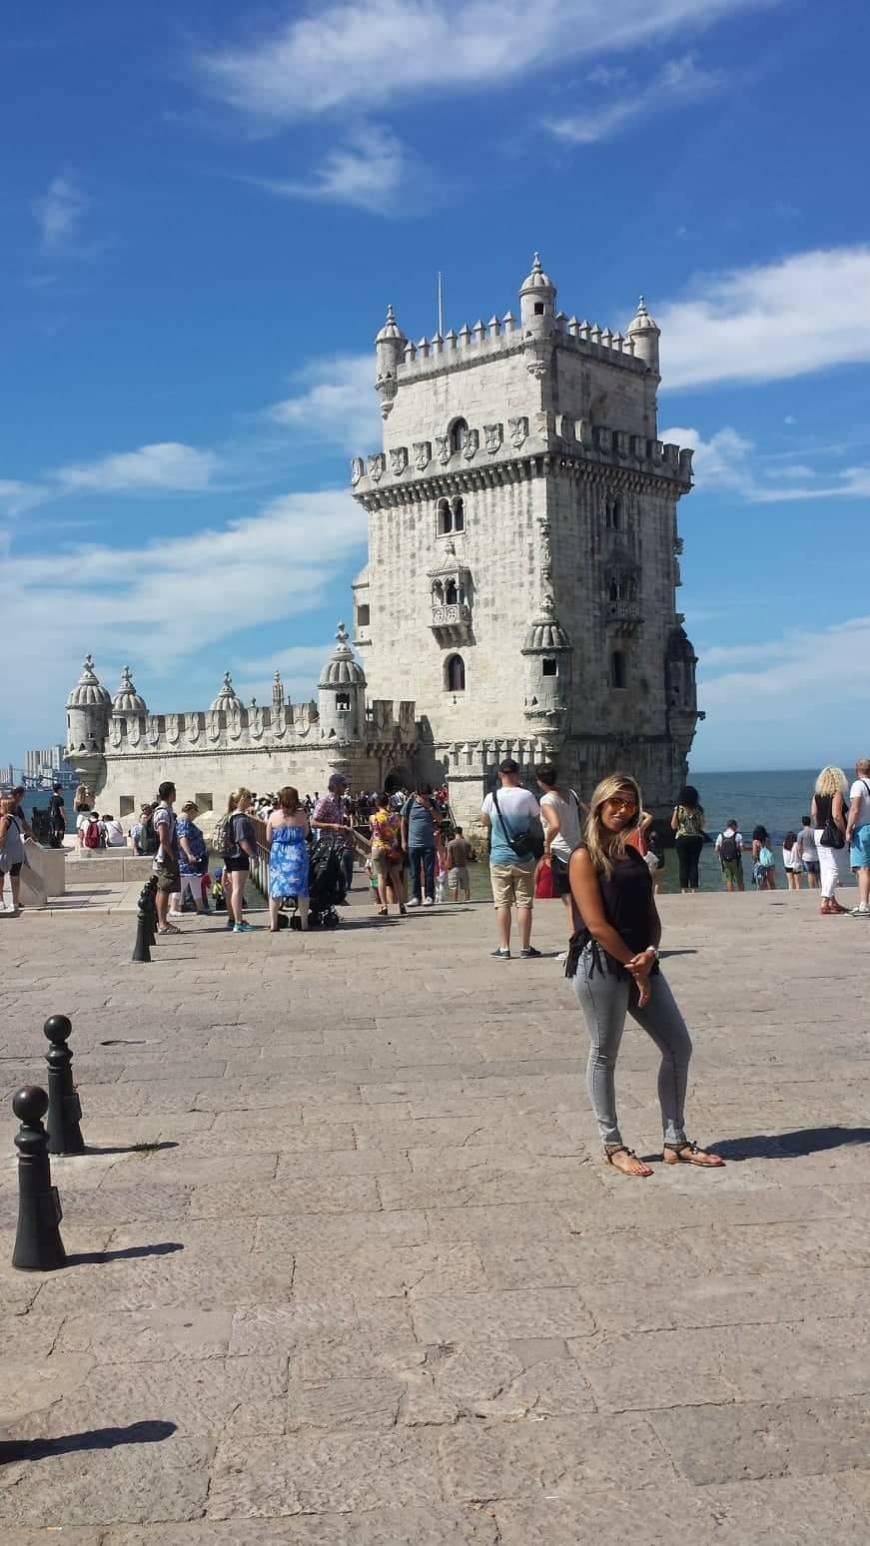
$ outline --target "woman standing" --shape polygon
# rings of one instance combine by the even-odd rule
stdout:
[[[307,844],[310,827],[308,814],[301,806],[297,790],[291,786],[286,786],[278,792],[278,806],[270,814],[267,823],[267,841],[269,848],[269,907],[271,932],[278,932],[280,903],[285,897],[296,897],[302,931],[307,931],[309,903],[309,858]]]
[[[776,890],[775,871],[775,859],[767,829],[762,825],[754,827],[752,840],[753,881],[758,890]]]
[[[699,890],[699,862],[704,840],[704,811],[699,802],[697,790],[692,786],[685,786],[681,792],[671,818],[671,827],[676,835],[675,844],[678,860],[680,889],[683,894]]]
[[[571,856],[569,874],[575,927],[566,966],[587,1024],[591,1042],[586,1083],[603,1142],[606,1162],[630,1176],[650,1176],[653,1171],[622,1142],[616,1111],[615,1067],[627,1013],[652,1039],[662,1054],[658,1085],[664,1135],[663,1161],[716,1168],[724,1163],[719,1155],[704,1151],[685,1137],[684,1108],[691,1043],[684,1021],[657,961],[661,930],[648,866],[627,839],[639,823],[642,806],[640,790],[632,776],[616,773],[603,780],[593,793],[582,843]]]
[[[821,770],[816,782],[811,811],[820,868],[821,896],[820,913],[824,915],[838,915],[847,912],[836,899],[836,887],[842,879],[842,852],[845,846],[847,825],[844,797],[848,786],[843,769],[830,766]]]
[[[228,803],[224,843],[224,880],[228,917],[226,927],[236,932],[249,932],[252,926],[243,918],[244,893],[252,859],[256,854],[256,841],[253,825],[248,814],[252,797],[248,789],[243,787],[231,793]]]
[[[370,817],[371,839],[371,861],[373,873],[376,879],[379,903],[378,916],[388,917],[388,887],[392,888],[392,894],[397,902],[400,915],[406,915],[407,910],[404,899],[401,836],[401,814],[391,808],[391,802],[389,793],[382,793],[377,796],[376,808]]]
[[[565,904],[570,936],[572,930],[571,913],[571,891],[568,875],[570,856],[582,840],[579,798],[573,790],[561,790],[558,786],[557,770],[551,764],[536,767],[536,781],[543,792],[539,803],[544,829],[544,853],[542,862],[551,866],[554,892]]]
[[[16,812],[16,798],[10,795],[0,798],[0,909],[5,910],[5,881],[7,873],[10,878],[12,905],[11,911],[16,914],[21,911],[20,900],[20,875],[23,864],[27,862],[21,822]]]

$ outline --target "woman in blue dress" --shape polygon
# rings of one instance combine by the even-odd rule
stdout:
[[[271,931],[278,932],[280,903],[284,897],[296,897],[302,930],[308,930],[308,892],[309,862],[307,842],[309,831],[309,819],[306,810],[301,806],[297,789],[287,786],[278,791],[278,807],[270,814],[267,825],[267,840],[269,847],[269,904]]]

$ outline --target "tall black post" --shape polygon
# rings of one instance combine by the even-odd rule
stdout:
[[[156,904],[157,882],[156,876],[152,876],[149,880],[146,887],[147,904],[150,932],[150,945],[155,944],[157,936],[157,913]]]
[[[52,1045],[46,1056],[48,1067],[48,1117],[49,1153],[56,1155],[78,1155],[85,1152],[85,1143],[80,1129],[81,1103],[73,1081],[71,1064],[73,1055],[66,1043],[72,1031],[71,1021],[65,1015],[54,1015],[45,1022],[44,1033]]]
[[[152,942],[151,923],[149,908],[150,895],[146,886],[142,891],[138,900],[137,915],[137,927],[136,936],[132,958],[132,962],[151,962],[150,946]]]
[[[58,1191],[51,1183],[48,1139],[42,1120],[48,1108],[48,1094],[39,1087],[22,1087],[12,1099],[13,1111],[22,1124],[14,1140],[18,1150],[19,1208],[17,1232],[12,1261],[14,1268],[30,1271],[49,1271],[64,1266],[66,1257],[59,1229],[62,1213]]]

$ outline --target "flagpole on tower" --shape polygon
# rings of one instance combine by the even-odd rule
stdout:
[[[443,288],[443,282],[441,270],[437,272],[437,297],[438,331],[439,335],[443,338],[444,334]]]

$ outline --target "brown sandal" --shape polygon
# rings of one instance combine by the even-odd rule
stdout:
[[[644,1178],[652,1175],[653,1171],[641,1161],[633,1150],[624,1145],[620,1145],[612,1148],[605,1149],[604,1158],[605,1163],[612,1166],[624,1174]],[[634,1170],[629,1170],[620,1165],[614,1165],[614,1156],[623,1153],[637,1161],[639,1165],[643,1165],[644,1169]]]
[[[700,1148],[697,1143],[689,1141],[679,1144],[664,1144],[662,1158],[666,1165],[688,1164],[706,1168],[722,1168],[726,1163],[720,1156]]]

